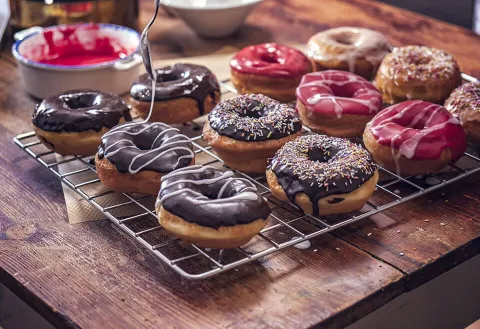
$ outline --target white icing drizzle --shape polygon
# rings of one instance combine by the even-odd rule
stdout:
[[[380,63],[384,56],[388,53],[389,43],[382,33],[370,29],[349,27],[340,27],[331,29],[318,33],[311,37],[308,43],[308,56],[316,60],[323,61],[328,61],[337,60],[346,62],[350,72],[355,72],[355,63],[358,58],[363,58],[375,67]],[[327,54],[323,47],[324,45],[337,48],[341,51],[330,54]],[[341,42],[342,39],[350,43]]]
[[[187,151],[189,154],[181,156],[178,158],[174,168],[178,165],[179,161],[184,158],[194,159],[194,153],[190,148],[184,145],[190,143],[190,140],[187,136],[179,134],[180,135],[175,135],[165,140],[161,145],[146,152],[133,157],[128,168],[129,173],[134,174],[138,172],[151,163],[167,153],[179,150]],[[130,132],[125,130],[132,126],[145,123],[144,121],[139,123],[135,122],[136,123],[130,123],[115,127],[105,134],[104,137],[106,137],[120,133],[133,136],[138,135],[154,126],[160,126],[167,129],[162,131],[157,135],[152,144],[152,147],[158,139],[162,137],[167,131],[180,131],[176,128],[173,128],[161,122],[154,122],[142,129],[136,132]],[[130,139],[122,139],[105,148],[104,153],[105,158],[108,159],[125,148],[137,148]],[[142,158],[150,154],[159,152],[153,158],[134,169],[136,162],[141,162]],[[120,147],[114,151],[108,152],[111,148],[120,143],[125,143],[126,145]],[[173,145],[183,145],[184,146],[178,146],[170,147]],[[178,140],[174,141],[174,139],[182,139]]]
[[[187,183],[197,185],[208,185],[213,184],[221,180],[225,179],[226,181],[220,189],[216,199],[211,199],[189,188],[183,188],[158,198],[156,202],[156,208],[160,207],[163,203],[167,199],[188,191],[197,197],[193,199],[193,204],[197,205],[209,203],[224,203],[239,200],[250,200],[254,201],[258,199],[257,189],[253,183],[246,179],[234,177],[234,173],[231,171],[225,171],[220,176],[208,179],[199,180],[181,179],[168,184],[164,184],[165,180],[173,177],[205,172],[206,169],[212,169],[217,170],[213,167],[209,166],[194,165],[189,167],[182,168],[163,176],[161,190],[163,190],[179,183]],[[248,182],[251,186],[247,186],[240,194],[225,198],[221,198],[228,184],[237,180]]]
[[[412,159],[419,144],[424,137],[435,131],[443,129],[446,125],[451,124],[459,125],[460,123],[455,117],[451,116],[447,121],[431,126],[430,125],[437,112],[441,111],[442,107],[436,104],[432,104],[425,107],[412,119],[410,123],[396,134],[391,140],[390,146],[391,148],[391,152],[395,162],[397,174],[399,175],[400,173],[399,161],[402,155],[409,159]],[[395,110],[396,106],[393,106],[382,113],[387,118],[377,124],[376,130],[381,129],[389,125],[397,125],[394,121],[396,119],[400,119],[413,107],[424,102],[420,101],[414,101],[395,115],[390,118],[388,114]],[[409,138],[403,141],[398,148],[398,153],[395,147],[395,143],[397,139],[402,137],[404,133],[415,127],[425,116],[430,109],[434,109],[426,121],[425,120],[424,128],[419,130]]]
[[[347,80],[341,81],[333,80],[332,76],[340,74],[337,72],[322,72],[309,73],[311,75],[317,75],[321,78],[325,77],[326,78],[312,81],[299,85],[298,88],[300,94],[302,89],[315,87],[316,86],[325,88],[331,90],[330,85],[333,85],[341,87],[350,83],[359,83],[364,91],[362,95],[366,97],[380,95],[379,91],[375,90],[371,83],[356,75],[341,75],[347,77]],[[315,94],[307,99],[307,103],[313,106],[326,98],[331,101],[333,105],[335,113],[338,119],[342,118],[344,109],[338,102],[338,100],[343,100],[360,104],[366,106],[369,110],[369,114],[378,112],[380,105],[376,97],[371,97],[367,99],[354,98],[334,96],[329,94]]]

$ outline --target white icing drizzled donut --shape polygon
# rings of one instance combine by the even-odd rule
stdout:
[[[160,207],[165,200],[188,191],[190,193],[197,197],[191,201],[195,204],[199,205],[207,203],[225,203],[237,200],[250,200],[254,201],[258,199],[257,189],[253,183],[246,179],[234,177],[234,173],[231,171],[225,171],[219,176],[207,179],[196,180],[190,179],[184,179],[174,180],[168,184],[165,182],[174,177],[183,176],[188,176],[192,174],[196,174],[203,173],[205,170],[210,169],[216,170],[214,167],[208,166],[195,165],[176,170],[162,177],[162,183],[161,190],[156,202],[156,208]],[[225,182],[220,189],[216,199],[210,199],[202,194],[187,187],[164,195],[160,197],[162,190],[165,190],[179,183],[186,183],[196,185],[210,185],[218,182],[224,180]],[[230,197],[222,198],[223,193],[228,185],[235,181],[243,181],[251,185],[243,189],[240,193]]]
[[[325,62],[336,60],[346,62],[350,72],[354,72],[357,59],[364,59],[376,68],[382,60],[389,50],[389,43],[382,33],[370,29],[351,27],[338,27],[318,33],[311,37],[307,45],[308,49],[307,54],[311,59]],[[333,48],[335,50],[329,51]]]

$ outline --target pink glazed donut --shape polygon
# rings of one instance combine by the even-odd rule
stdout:
[[[328,70],[308,74],[303,77],[296,91],[297,101],[296,107],[303,124],[307,126],[316,132],[335,137],[350,137],[361,136],[367,123],[381,110],[382,106],[381,94],[372,83],[361,77],[350,72],[334,70]]]
[[[299,83],[303,75],[312,71],[312,65],[309,59],[301,52],[293,48],[273,43],[267,43],[247,47],[238,52],[230,62],[232,83],[240,94],[262,94],[282,102],[287,102],[295,100],[295,90]]]
[[[391,106],[382,111],[367,124],[363,138],[365,146],[378,164],[391,171],[404,175],[418,175],[438,172],[449,164],[454,163],[463,156],[466,149],[466,136],[459,120],[455,117],[442,106],[428,102],[417,100],[413,100]]]

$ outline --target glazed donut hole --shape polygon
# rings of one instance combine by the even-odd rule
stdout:
[[[361,36],[359,32],[349,31],[341,31],[337,33],[332,35],[331,37],[336,43],[347,46],[355,45],[357,43]]]
[[[187,78],[189,76],[189,72],[183,72],[180,74],[176,74],[173,72],[167,72],[169,73],[158,74],[157,77],[156,83],[169,82],[178,80],[183,78]]]
[[[101,101],[101,97],[98,93],[92,92],[84,92],[86,93],[79,94],[67,95],[63,95],[59,97],[64,103],[69,108],[74,110],[84,108],[100,105]]]

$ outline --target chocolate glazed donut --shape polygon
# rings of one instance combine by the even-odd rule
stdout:
[[[102,137],[102,142],[98,149],[96,160],[97,171],[99,178],[104,185],[115,191],[122,192],[135,192],[153,195],[158,194],[161,178],[164,174],[194,163],[194,155],[192,143],[188,137],[180,133],[178,129],[162,123],[128,123],[116,127]]]
[[[309,135],[300,137],[288,143],[277,152],[267,170],[267,182],[274,196],[285,201],[289,200],[299,206],[304,212],[315,215],[324,215],[347,212],[361,209],[374,191],[378,178],[377,168],[368,152],[360,146],[345,139],[318,135]]]
[[[295,110],[287,105],[260,94],[250,94],[241,96],[221,102],[209,115],[209,120],[205,124],[202,136],[229,167],[245,172],[264,173],[270,157],[274,155],[277,150],[287,142],[294,139],[301,134],[302,125],[298,115]]]
[[[157,70],[157,78],[154,99],[155,103],[150,121],[158,121],[168,123],[181,123],[192,120],[198,117],[210,112],[213,108],[220,100],[220,90],[218,82],[214,74],[204,66],[178,63],[172,66],[168,66]],[[152,97],[152,81],[147,73],[139,77],[133,84],[130,91],[131,102],[135,111],[143,118],[147,118],[150,110],[150,104]]]
[[[58,95],[48,97],[37,106],[33,114],[32,121],[36,134],[46,147],[60,154],[83,155],[91,155],[95,153],[103,134],[116,125],[123,122],[132,120],[127,104],[117,95],[88,89],[71,91]]]
[[[235,177],[233,171],[222,171],[209,166],[197,166],[177,170],[163,177],[161,188],[156,205],[160,223],[163,227],[183,239],[203,247],[216,248],[232,248],[245,244],[265,226],[267,218],[270,213],[270,208],[261,195],[257,193],[255,185],[246,179]]]

